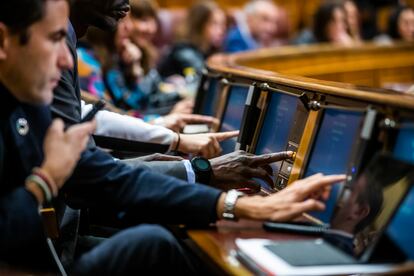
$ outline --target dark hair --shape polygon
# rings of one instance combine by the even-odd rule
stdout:
[[[131,16],[135,18],[144,18],[148,17],[153,18],[157,21],[158,21],[158,17],[157,13],[158,9],[158,5],[154,1],[148,0],[130,0],[130,8]]]
[[[381,210],[383,203],[383,193],[381,183],[374,177],[374,173],[372,172],[367,172],[367,176],[357,181],[366,181],[365,185],[363,190],[358,194],[356,202],[360,204],[367,204],[370,209],[368,215],[359,222],[355,227],[355,234],[361,231],[370,224],[377,216]]]
[[[383,189],[406,177],[412,180],[412,165],[392,158],[387,154],[377,154],[368,165],[363,174],[366,182],[363,191],[358,195],[357,200],[358,203],[367,203],[370,207],[370,213],[356,225],[355,229],[357,233],[362,230],[374,221],[383,208],[383,203],[384,199],[383,194]]]
[[[2,0],[0,3],[0,22],[4,23],[11,31],[20,35],[20,44],[26,44],[29,39],[29,35],[27,30],[31,25],[40,20],[41,20],[44,15],[44,8],[46,0]]]
[[[205,27],[209,21],[215,10],[220,9],[218,5],[213,1],[206,0],[208,1],[200,1],[195,4],[188,10],[187,25],[186,35],[188,40],[192,43],[198,47],[201,47],[203,43],[205,43],[203,35]]]
[[[403,12],[407,10],[413,10],[413,8],[408,6],[397,6],[391,13],[389,17],[388,24],[388,33],[392,39],[401,39],[401,36],[399,32],[398,23],[400,17]]]
[[[315,39],[319,42],[329,42],[330,40],[327,34],[326,30],[328,25],[333,19],[334,12],[337,8],[338,9],[344,10],[342,2],[336,1],[328,1],[319,6],[319,7],[314,16],[313,28],[313,32]]]

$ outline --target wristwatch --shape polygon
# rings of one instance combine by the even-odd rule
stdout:
[[[234,189],[228,191],[224,200],[224,210],[222,215],[224,219],[229,220],[233,220],[233,221],[237,220],[234,211],[236,203],[239,197],[241,197],[245,195],[244,193]]]
[[[208,159],[201,157],[194,157],[190,161],[196,177],[196,182],[204,184],[210,184],[211,177],[212,173],[212,170],[211,165]]]

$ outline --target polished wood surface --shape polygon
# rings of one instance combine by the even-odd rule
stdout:
[[[234,241],[238,238],[260,238],[276,240],[298,239],[299,238],[307,239],[310,237],[289,234],[273,233],[267,232],[262,229],[262,223],[260,222],[247,220],[242,220],[239,222],[219,221],[215,227],[207,230],[189,230],[188,233],[189,236],[203,252],[207,254],[208,258],[221,268],[224,274],[233,275],[253,275],[249,268],[239,261],[235,254],[236,246]]]
[[[351,48],[347,47],[335,47],[321,44],[323,45],[300,47],[287,47],[268,49],[254,53],[241,54],[236,57],[236,63],[242,66],[275,72],[283,74],[305,76],[318,79],[349,83],[374,87],[381,87],[390,82],[409,82],[414,83],[414,44],[400,44],[396,46],[379,46],[372,44],[363,45]]]
[[[326,75],[331,69],[331,75],[345,73],[358,76],[363,71],[380,72],[383,80],[400,82],[399,75],[403,76],[403,80],[410,80],[414,83],[414,44],[403,44],[392,46],[371,45],[362,45],[356,48],[338,47],[327,45],[320,45],[304,47],[282,47],[229,55],[215,55],[208,60],[207,65],[210,71],[228,78],[243,78],[258,82],[265,82],[272,86],[281,85],[318,93],[356,100],[379,105],[392,106],[399,108],[414,109],[414,99],[413,95],[402,94],[389,90],[346,83],[337,81],[322,80],[300,75],[305,71],[300,64],[306,64],[310,73],[312,65],[325,64],[328,68],[324,68]],[[355,71],[350,70],[353,63]],[[321,76],[322,68],[317,72]],[[298,66],[291,65],[297,61]],[[317,60],[322,58],[323,62]],[[400,75],[400,71],[405,72]],[[286,63],[286,69],[283,68]]]

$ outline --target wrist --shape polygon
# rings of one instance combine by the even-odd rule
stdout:
[[[36,171],[36,170],[50,181],[51,184],[55,186],[58,191],[58,187],[62,187],[62,183],[63,181],[56,173],[55,174],[56,170],[46,162],[44,162],[39,168],[35,168],[34,171],[35,173]]]
[[[252,219],[260,219],[259,213],[260,207],[259,207],[262,201],[263,197],[259,196],[245,196],[247,197],[242,197],[237,200],[234,211],[235,215],[239,218]]]
[[[206,185],[210,185],[211,183],[212,173],[212,169],[209,160],[205,158],[196,156],[198,157],[196,157],[192,158],[190,162],[193,170],[195,174],[196,181],[197,183],[201,183]]]
[[[31,181],[26,181],[25,187],[27,191],[28,191],[34,196],[37,201],[39,205],[42,205],[44,203],[45,199],[44,194],[41,188],[35,183]]]
[[[178,134],[176,132],[172,132],[171,134],[172,136],[171,143],[169,149],[169,151],[174,151],[175,147],[176,148],[178,141]]]
[[[169,151],[180,151],[181,137],[181,136],[178,132],[174,132],[173,134],[173,138],[171,143],[170,146]]]
[[[58,187],[56,182],[47,169],[43,169],[38,167],[36,167],[32,170],[32,174],[37,176],[41,178],[46,184],[50,190],[52,194],[52,197],[56,197],[58,194]]]

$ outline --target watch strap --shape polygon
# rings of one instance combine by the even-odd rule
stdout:
[[[229,220],[237,220],[236,216],[235,215],[235,206],[238,198],[244,196],[245,194],[237,190],[233,189],[228,191],[225,197],[224,202],[224,208],[223,213],[222,215],[224,219]]]

